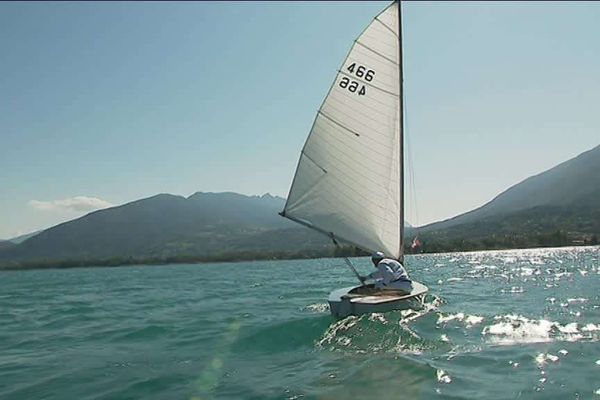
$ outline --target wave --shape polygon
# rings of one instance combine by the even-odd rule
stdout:
[[[578,341],[582,340],[595,341],[599,340],[600,338],[597,332],[600,331],[600,326],[590,323],[583,326],[576,322],[567,323],[563,325],[558,322],[545,319],[530,319],[520,315],[509,315],[494,316],[495,323],[484,327],[481,334],[485,336],[494,344],[508,345],[524,343],[536,343],[558,341]]]
[[[481,323],[484,319],[484,317],[476,315],[471,315],[460,312],[453,314],[445,314],[439,313],[437,323],[438,325],[442,324],[446,324],[452,321],[464,322],[468,328]]]
[[[334,351],[349,351],[359,353],[385,353],[420,354],[427,350],[434,350],[445,344],[443,340],[438,338],[434,340],[422,337],[412,326],[419,319],[437,310],[442,301],[437,296],[430,296],[430,301],[426,302],[421,310],[410,309],[384,313],[375,313],[358,316],[351,316],[335,322],[330,325],[320,339],[316,342],[316,346]]]
[[[269,354],[295,350],[301,347],[312,347],[314,343],[318,340],[322,332],[328,328],[332,318],[328,315],[318,316],[306,317],[275,324],[267,325],[255,331],[246,331],[242,330],[240,338],[235,344],[236,351],[241,352],[257,352]]]

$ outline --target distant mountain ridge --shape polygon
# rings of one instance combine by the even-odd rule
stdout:
[[[38,230],[38,231],[31,232],[26,234],[20,235],[16,237],[6,240],[15,244],[19,244],[32,237],[42,232],[42,230]]]
[[[484,205],[476,209],[455,217],[419,228],[425,238],[434,245],[435,250],[443,251],[461,248],[474,249],[505,247],[541,246],[547,243],[556,245],[597,243],[597,237],[600,233],[600,145],[537,175],[528,178],[506,190]]]
[[[479,208],[449,219],[422,227],[423,230],[441,229],[453,226],[476,221],[486,217],[516,212],[537,207],[590,206],[600,205],[600,145],[594,148],[539,174],[530,177],[504,191],[489,202]]]
[[[219,193],[198,192],[188,197],[164,194],[93,212],[74,220],[49,228],[30,237],[18,244],[0,240],[0,268],[16,268],[25,266],[114,265],[132,263],[201,261],[307,257],[341,255],[325,236],[298,225],[277,215],[284,208],[285,199],[267,194],[262,196],[247,196],[231,192]],[[453,218],[419,228],[406,227],[407,238],[417,231],[426,251],[446,251],[597,243],[600,230],[600,145],[541,174],[530,177],[508,189],[481,207]]]
[[[203,193],[199,192],[187,197],[162,194],[114,207],[93,212],[79,218],[45,230],[17,245],[0,252],[0,264],[42,263],[52,260],[104,260],[113,258],[166,259],[176,257],[215,257],[226,254],[234,255],[245,252],[262,251],[295,253],[301,251],[320,249],[328,247],[327,238],[280,217],[277,213],[282,210],[285,199],[267,194],[262,196],[247,196],[231,192],[219,193]],[[259,238],[270,238],[264,241]]]

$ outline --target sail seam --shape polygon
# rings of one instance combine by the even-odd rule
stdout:
[[[324,117],[340,127],[349,132],[353,134],[357,137],[360,137],[360,134],[349,128],[345,126],[331,117],[324,113],[323,111],[319,110],[318,109],[318,114],[322,115]]]
[[[366,202],[372,204],[381,210],[385,211],[385,206],[381,205],[357,191],[341,179],[333,176],[332,180],[332,184],[336,182],[340,182],[339,192],[349,191],[354,193],[360,197]],[[373,211],[359,208],[361,214],[368,212],[372,215],[379,215],[381,218],[386,219],[381,214],[377,214]],[[375,181],[369,179],[370,183],[375,183],[374,188],[385,190],[387,187],[378,185]],[[361,202],[353,200],[347,197],[343,199],[349,201],[353,204],[359,204],[360,206]],[[336,193],[331,193],[331,197],[338,197]],[[348,177],[347,173],[345,176]]]
[[[380,152],[376,150],[370,149],[369,152],[378,156],[374,159],[368,159],[369,164],[375,164],[382,168],[389,168],[389,162],[393,159],[388,155]],[[329,137],[337,143],[333,143],[324,135],[319,135],[314,137],[319,140],[324,142],[333,146],[338,146],[343,145],[347,147],[351,152],[355,149],[348,143],[338,137],[340,135],[333,135]],[[375,143],[379,143],[378,142],[365,136],[364,138],[369,139]]]
[[[361,81],[361,82],[368,86],[381,91],[390,95],[397,97],[399,97],[399,95],[397,94],[381,88],[362,80]],[[347,73],[341,70],[338,70],[339,73],[349,78],[354,78],[354,76]]]
[[[360,216],[367,214],[382,221],[383,230],[392,234],[396,234],[395,228],[393,228],[393,224],[388,224],[386,223],[395,221],[396,219],[391,220],[387,217],[383,206],[379,206],[383,213],[377,213],[373,210],[365,209],[361,202],[349,200],[348,195],[340,196],[336,193],[332,193],[333,200],[337,201],[337,203],[333,203],[328,199],[324,197],[320,199],[326,203],[334,209],[340,204],[344,204],[355,211],[355,215]],[[339,193],[344,195],[344,189],[348,189],[346,185],[338,179],[333,180],[342,184],[339,188]],[[352,215],[348,215],[347,218],[355,222],[360,223],[360,220]],[[295,211],[287,210],[293,215]],[[315,226],[319,226],[313,222],[312,222]],[[370,201],[369,200],[363,197],[365,200]],[[393,231],[389,229],[394,229]]]
[[[377,17],[375,17],[374,20],[378,21],[378,22],[390,31],[395,37],[399,38],[398,34],[390,27],[382,21]]]
[[[340,193],[349,191],[356,194],[366,202],[372,204],[383,211],[386,207],[374,201],[350,186],[345,182],[345,179],[341,179],[333,176],[329,176],[329,179],[332,179],[331,183],[338,182],[340,183],[338,190]],[[369,182],[374,184],[373,187],[377,189],[385,190],[387,188],[379,184],[375,181],[371,179],[365,179]],[[348,200],[354,204],[360,204],[360,202],[353,200],[346,196],[342,198],[347,202]],[[375,216],[380,214],[374,214],[372,210],[362,210],[357,214],[368,212]],[[343,169],[337,169],[349,180],[353,178],[344,173]],[[329,194],[333,197],[337,197],[336,193],[333,192]],[[304,153],[302,154],[308,158],[308,156]],[[327,201],[324,197],[323,200]]]
[[[329,172],[328,171],[320,165],[313,159],[309,156],[307,155],[305,151],[302,151],[301,154],[303,155],[314,164],[319,168],[325,173]]]
[[[374,183],[378,183],[366,175],[365,175],[359,171],[357,171],[353,168],[353,164],[349,164],[345,162],[340,158],[336,156],[328,150],[322,150],[326,152],[328,157],[335,159],[344,164],[348,167],[347,169],[353,170],[360,175],[369,181]],[[363,167],[362,169],[366,171],[370,174],[379,177],[384,178],[388,177],[380,174],[374,169],[370,169],[367,165],[360,163]],[[319,139],[327,144],[331,144],[332,143],[322,137]],[[350,157],[347,153],[343,152],[342,151],[342,155],[347,158]],[[339,170],[343,172],[345,170]]]
[[[355,116],[358,115],[362,115],[371,121],[374,121],[373,115],[384,115],[381,110],[387,111],[391,109],[390,105],[378,101],[373,98],[370,99],[375,103],[375,108],[367,103],[361,103],[363,110],[352,114]],[[333,109],[340,110],[340,107],[346,107],[348,102],[355,100],[355,99],[345,94],[339,96],[342,98],[334,97],[331,98],[331,103],[334,105],[327,104],[326,107],[322,107],[321,109]],[[384,123],[379,122],[380,125],[384,125]],[[346,116],[350,116],[349,114],[345,113]],[[388,94],[382,93],[384,95]]]
[[[375,54],[388,61],[394,64],[399,66],[399,64],[397,62],[386,56],[377,51],[366,45],[357,40],[356,39],[355,43],[359,44],[359,45]]]
[[[376,112],[380,114],[382,114],[380,110],[380,109],[384,107],[389,108],[391,108],[391,106],[379,100],[372,96],[370,99],[371,100],[375,103],[377,103],[376,106],[379,105],[382,107],[374,107],[368,105],[368,103],[361,103],[361,107],[367,108],[371,111]],[[354,95],[350,94],[350,92],[346,93],[342,93],[345,100],[351,99],[355,100],[356,99]],[[332,97],[332,100],[337,101],[339,101],[334,97]],[[397,95],[394,97],[398,97]],[[321,109],[323,108],[322,106]]]
[[[327,108],[337,112],[338,113],[359,124],[365,126],[365,124],[358,120],[353,116],[341,110],[337,105],[332,103],[333,104],[329,104]],[[386,126],[376,120],[361,112],[355,113],[360,115],[370,122],[374,122],[379,124],[379,126],[386,128]],[[369,126],[370,131],[376,133],[381,136],[385,134],[374,128]],[[378,144],[383,144],[377,140],[372,136],[366,136]],[[368,109],[373,111],[373,113],[376,113],[376,110],[370,107],[367,107]],[[361,131],[360,129],[357,131]]]

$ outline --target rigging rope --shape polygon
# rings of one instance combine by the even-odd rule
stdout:
[[[363,280],[362,280],[360,275],[355,268],[349,259],[350,258],[343,256],[344,260],[346,264],[351,270],[355,275],[361,284],[362,285],[364,285]],[[336,247],[337,248],[341,248],[341,247],[335,238],[333,234],[334,233],[330,233],[330,237]]]
[[[410,199],[414,209],[414,215],[415,219],[413,220],[414,228],[416,233],[413,241],[413,245],[416,241],[420,244],[418,240],[420,232],[419,229],[419,218],[417,196],[415,178],[414,165],[412,155],[412,147],[410,141],[410,137],[408,134],[407,102],[405,98],[403,102],[404,124],[403,128],[404,130],[404,136],[406,140],[406,150],[408,169],[408,176],[410,192]]]

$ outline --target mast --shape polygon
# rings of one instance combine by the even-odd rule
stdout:
[[[398,12],[398,37],[399,43],[398,47],[399,63],[399,139],[399,154],[400,196],[399,200],[400,204],[399,217],[399,261],[403,263],[404,255],[404,135],[403,122],[404,118],[403,113],[403,68],[402,45],[401,0],[397,0]]]

